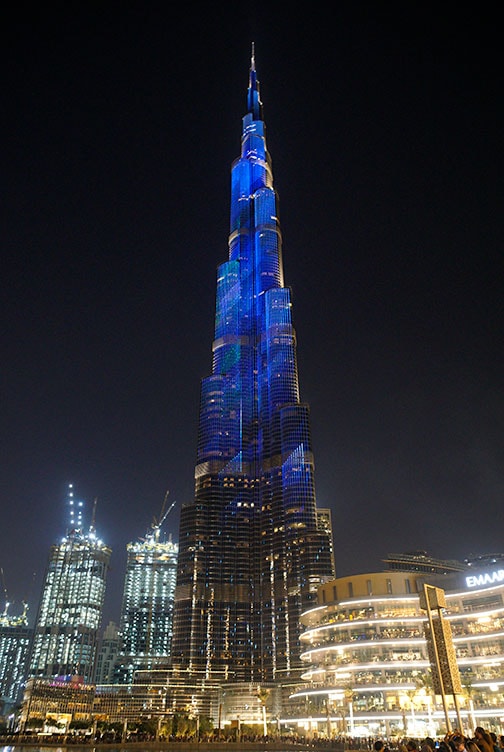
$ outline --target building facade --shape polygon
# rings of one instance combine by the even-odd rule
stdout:
[[[33,631],[29,626],[27,615],[28,604],[24,604],[23,613],[16,616],[8,615],[9,604],[7,602],[4,612],[0,617],[0,717],[6,717],[21,700],[26,676],[29,652]]]
[[[127,561],[119,630],[120,634],[120,646],[114,674],[116,683],[132,683],[136,670],[148,670],[161,666],[167,667],[170,655],[173,627],[174,600],[177,568],[178,545],[170,541],[159,541],[159,528],[147,535],[143,541],[128,543],[127,548]]]
[[[84,684],[78,676],[68,676],[55,679],[41,679],[33,677],[28,680],[25,689],[22,708],[19,718],[19,728],[23,733],[32,730],[51,732],[67,733],[72,721],[77,721],[89,726],[93,723],[93,713],[95,693],[95,684]]]
[[[94,673],[98,635],[101,622],[111,551],[97,536],[92,523],[88,533],[84,533],[81,526],[81,514],[78,510],[77,515],[71,514],[71,520],[80,527],[72,527],[60,543],[51,546],[34,632],[33,643],[29,665],[29,676],[37,678],[79,677],[86,685],[94,680]],[[72,512],[75,504],[73,490],[69,490],[69,502]]]
[[[98,647],[95,674],[95,681],[97,685],[104,684],[112,684],[115,680],[115,672],[121,644],[121,637],[116,623],[110,621],[104,631]]]
[[[330,534],[318,523],[309,406],[300,400],[295,336],[290,289],[284,285],[281,232],[270,156],[266,145],[265,126],[254,57],[252,52],[247,97],[247,111],[242,121],[241,153],[232,166],[229,259],[218,267],[212,373],[201,384],[194,500],[180,509],[179,555],[172,650],[173,669],[206,680],[229,682],[272,682],[286,680],[300,669],[299,617],[315,600],[318,585],[334,575]]]
[[[470,735],[478,724],[503,734],[504,722],[504,570],[501,563],[485,569],[460,566],[457,573],[453,561],[448,574],[428,574],[411,571],[390,571],[339,578],[325,584],[319,590],[319,605],[303,614],[304,682],[292,695],[298,703],[298,724],[306,733],[316,731],[325,735],[347,734],[351,736],[422,737],[443,735],[446,730],[446,718],[441,696],[435,694],[425,630],[427,616],[420,597],[425,583],[444,590],[446,602],[443,615],[450,628],[462,692],[455,697],[447,694],[448,715],[452,728],[462,726]],[[443,562],[432,560],[439,570]]]

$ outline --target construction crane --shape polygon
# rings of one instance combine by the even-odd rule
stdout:
[[[166,518],[176,504],[176,501],[172,502],[172,503],[167,510],[166,507],[169,491],[167,489],[164,499],[163,503],[159,517],[159,521],[156,517],[153,518],[153,522],[151,524],[151,528],[154,532],[153,534],[156,542],[159,542],[160,529]]]
[[[98,499],[99,498],[95,497],[93,505],[91,522],[89,530],[90,535],[93,535],[95,532],[96,510]]]
[[[146,646],[146,653],[152,652],[153,648],[152,641],[156,638],[153,634],[153,612],[156,576],[156,572],[159,562],[163,557],[153,552],[152,563],[152,575],[149,579],[148,612],[148,617],[145,642]],[[159,518],[154,517],[150,527],[152,532],[148,532],[145,539],[141,539],[151,546],[154,542],[154,546],[159,543],[160,529],[166,518],[175,505],[175,501],[166,509],[169,490],[167,490],[164,499]]]
[[[5,580],[3,567],[0,567],[0,571],[2,580],[2,584],[5,600],[4,611],[2,616],[6,621],[7,619],[8,611],[10,604],[8,599],[8,595]]]

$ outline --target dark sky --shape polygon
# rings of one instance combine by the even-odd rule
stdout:
[[[201,4],[72,2],[36,8],[18,3],[2,20],[1,381],[0,563],[14,614],[27,597],[34,617],[50,545],[67,530],[66,487],[72,481],[89,512],[97,496],[96,528],[113,550],[105,619],[118,619],[127,542],[140,538],[161,510],[166,489],[176,503],[163,528],[177,539],[179,507],[192,496],[200,379],[211,371],[216,266],[227,258],[230,168],[238,154],[253,40],[282,223],[285,281],[292,289],[302,399],[311,404],[318,504],[332,507],[338,575],[379,570],[386,553],[422,549],[446,559],[502,550],[504,426],[502,335],[503,161],[502,46],[491,11],[430,4],[297,4]]]

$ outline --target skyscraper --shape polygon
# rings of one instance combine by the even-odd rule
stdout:
[[[175,588],[177,565],[178,545],[169,540],[161,542],[159,533],[162,522],[154,524],[144,539],[127,545],[127,561],[120,622],[120,649],[115,672],[116,680],[126,684],[133,681],[135,671],[141,669],[145,670],[167,665],[171,647]]]
[[[33,631],[28,624],[27,612],[28,607],[25,602],[22,614],[12,616],[8,615],[9,603],[6,602],[4,612],[0,616],[0,716],[6,716],[21,699],[26,673],[30,645]]]
[[[334,575],[330,534],[318,523],[309,409],[300,399],[290,288],[284,286],[281,234],[271,161],[266,144],[262,105],[252,48],[246,113],[242,120],[241,154],[232,165],[229,258],[218,267],[212,373],[201,384],[194,501],[183,505],[180,517],[179,554],[172,649],[172,668],[206,679],[242,682],[266,682],[292,677],[300,666],[299,615],[315,601],[317,585]]]
[[[115,680],[115,671],[116,663],[120,648],[120,634],[116,623],[110,621],[103,633],[97,653],[95,676],[95,681],[97,685],[106,684],[112,684]]]
[[[101,622],[107,576],[111,551],[97,536],[94,527],[94,515],[88,534],[82,531],[82,502],[75,499],[72,485],[70,485],[68,499],[71,521],[68,533],[61,542],[51,547],[34,633],[29,672],[31,677],[81,677],[85,683],[93,682],[98,631]]]

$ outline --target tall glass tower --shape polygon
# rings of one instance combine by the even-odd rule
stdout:
[[[93,682],[98,633],[101,621],[111,550],[97,537],[94,527],[94,519],[87,534],[82,529],[82,502],[75,500],[73,490],[70,485],[69,496],[71,527],[60,543],[51,547],[34,633],[29,672],[30,677],[68,679],[79,677],[86,683]]]
[[[173,620],[174,597],[177,565],[178,545],[169,540],[163,541],[159,539],[160,526],[156,525],[153,530],[149,531],[143,541],[131,542],[127,545],[127,561],[120,622],[120,648],[115,671],[116,681],[123,683],[132,683],[135,671],[151,669],[167,665],[171,647]]]
[[[281,249],[282,241],[270,156],[267,150],[262,105],[252,48],[246,111],[242,121],[241,152],[231,168],[231,204],[228,260],[218,267],[212,374],[202,380],[194,500],[182,507],[180,517],[179,552],[172,650],[172,667],[205,679],[244,682],[266,682],[294,676],[299,666],[299,615],[315,601],[317,585],[334,575],[330,534],[318,521],[308,405],[300,401],[295,337],[290,289],[284,286]]]

